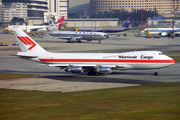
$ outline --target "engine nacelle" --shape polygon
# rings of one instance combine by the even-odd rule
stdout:
[[[97,67],[96,72],[100,73],[109,74],[112,72],[112,68],[110,67],[100,67],[102,68],[98,68]]]
[[[77,40],[77,38],[73,37],[72,36],[71,42],[76,42]]]
[[[161,36],[167,36],[169,34],[167,32],[163,32],[159,34],[161,34]]]
[[[83,71],[83,67],[81,66],[75,66],[73,67],[68,68],[64,71],[68,72],[77,73],[82,73]]]

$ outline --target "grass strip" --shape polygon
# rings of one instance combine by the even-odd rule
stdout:
[[[35,74],[29,74],[15,73],[0,73],[0,80],[14,79],[21,78],[23,78],[36,77],[41,75]]]
[[[32,120],[37,120],[41,119],[46,120],[80,120],[133,120],[180,120],[180,113],[179,115],[180,108],[180,83],[165,83],[161,84],[149,85],[144,85],[136,87],[118,88],[114,89],[98,90],[79,92],[68,93],[54,92],[29,91],[0,89],[0,119],[7,120],[14,119],[23,120],[21,119]]]

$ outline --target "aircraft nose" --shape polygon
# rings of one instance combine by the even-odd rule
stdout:
[[[172,64],[175,64],[175,60],[173,58],[172,60]]]
[[[108,35],[104,35],[105,39],[108,39],[110,37]]]
[[[141,31],[141,33],[146,33],[143,31]]]
[[[175,64],[175,60],[169,57],[167,58],[170,58],[168,62],[168,66],[171,65]]]

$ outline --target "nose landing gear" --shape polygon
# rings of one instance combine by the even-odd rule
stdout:
[[[154,73],[155,76],[159,76],[159,71],[158,73],[159,69],[158,68],[156,72],[154,72]]]

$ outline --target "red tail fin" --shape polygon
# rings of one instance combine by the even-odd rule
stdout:
[[[56,27],[61,27],[64,19],[64,16],[62,16],[55,24]]]

